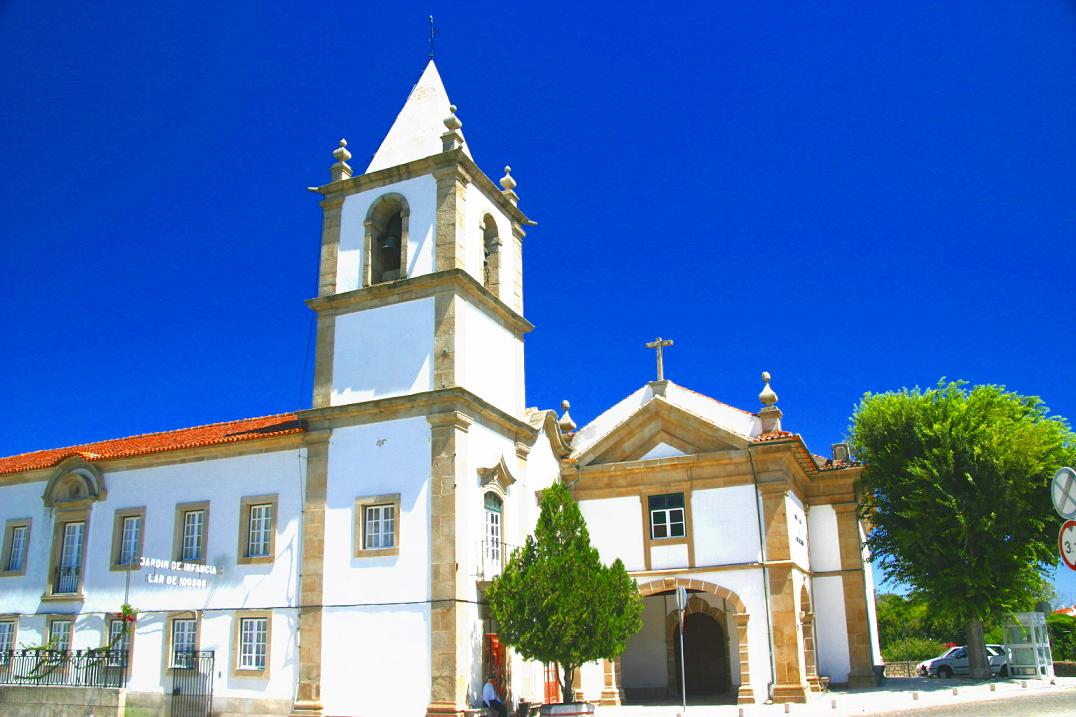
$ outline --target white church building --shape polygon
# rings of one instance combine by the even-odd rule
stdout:
[[[523,314],[522,242],[528,226],[508,171],[497,185],[475,165],[437,70],[431,60],[364,174],[353,174],[344,142],[335,150],[330,182],[317,188],[323,211],[319,295],[306,301],[318,319],[312,409],[0,458],[0,713],[17,714],[13,700],[55,689],[20,671],[19,647],[44,644],[62,652],[119,645],[128,655],[121,694],[129,714],[460,715],[478,704],[485,675],[493,674],[511,702],[561,701],[546,666],[525,661],[500,644],[483,598],[489,582],[536,523],[539,492],[558,479],[571,486],[603,560],[622,559],[644,595],[644,625],[618,660],[584,666],[576,683],[579,698],[607,704],[678,698],[681,682],[674,591],[687,588],[683,681],[692,698],[722,702],[803,701],[824,682],[870,685],[881,660],[875,625],[873,585],[856,510],[857,464],[811,454],[799,435],[782,429],[777,399],[765,375],[760,407],[742,411],[663,379],[647,383],[578,430],[568,414],[525,407],[523,338],[532,327]],[[128,637],[118,642],[125,602],[139,612]]]

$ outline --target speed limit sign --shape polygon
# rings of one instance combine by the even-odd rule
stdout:
[[[1059,550],[1062,560],[1069,569],[1076,570],[1076,520],[1066,520],[1062,526],[1058,538]]]

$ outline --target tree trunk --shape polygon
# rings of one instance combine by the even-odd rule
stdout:
[[[573,683],[575,666],[560,664],[561,678],[562,702],[567,703],[571,703],[575,702],[574,695],[574,687]]]
[[[969,676],[973,679],[989,679],[991,675],[990,668],[986,652],[983,625],[981,620],[973,618],[968,622],[967,631],[967,644],[966,648],[969,668]]]

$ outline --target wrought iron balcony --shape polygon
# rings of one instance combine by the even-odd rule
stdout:
[[[78,592],[80,568],[76,566],[65,567],[61,566],[56,569],[56,577],[54,585],[53,594],[72,594]]]
[[[127,652],[122,650],[114,651],[96,649],[72,651],[50,650],[39,648],[27,648],[15,650],[0,651],[0,685],[65,686],[90,687],[125,687],[127,678]]]
[[[510,545],[502,541],[497,541],[487,538],[479,542],[478,579],[488,581],[500,575],[504,565],[510,557],[516,546]]]

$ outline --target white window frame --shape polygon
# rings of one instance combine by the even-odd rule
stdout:
[[[250,506],[248,528],[246,558],[262,558],[270,556],[272,543],[271,537],[273,528],[272,515],[273,505],[269,503],[258,503]]]
[[[363,550],[378,550],[395,548],[395,522],[397,518],[396,506],[392,504],[377,504],[364,506],[363,513],[364,528],[363,533]]]
[[[169,660],[169,667],[174,668],[188,669],[193,667],[194,658],[190,656],[177,660],[177,654],[181,652],[186,653],[197,652],[197,644],[198,622],[197,618],[172,618],[170,628],[171,632],[169,644],[170,651]],[[181,649],[181,642],[178,638],[183,635],[182,646],[189,649]],[[183,630],[179,629],[182,624]]]
[[[204,537],[205,533],[205,519],[206,511],[200,508],[182,512],[183,524],[181,530],[181,542],[179,559],[188,562],[197,562],[205,559]]]
[[[117,636],[118,631],[122,636],[116,646],[109,650],[107,657],[108,666],[113,667],[119,667],[123,666],[121,662],[116,661],[114,654],[117,652],[124,652],[130,660],[130,654],[131,634],[130,630],[124,633],[124,628],[127,624],[123,618],[114,618],[110,620],[108,627],[109,631],[106,646],[112,645]]]
[[[16,624],[15,620],[6,620],[0,620],[0,666],[7,664],[7,657],[6,653],[14,649],[15,642]]]
[[[262,671],[266,669],[268,658],[268,617],[241,617],[239,631],[239,656],[237,670],[245,670]]]
[[[48,629],[48,642],[53,650],[64,652],[68,652],[71,648],[72,620],[68,619],[54,619],[49,622]],[[58,645],[56,639],[58,630],[56,628],[61,625],[66,626],[63,631],[62,638]]]
[[[29,530],[29,526],[23,525],[17,525],[12,527],[8,553],[5,557],[6,566],[5,570],[9,572],[22,572],[25,568],[26,546],[26,540]]]
[[[648,496],[648,507],[650,519],[650,540],[683,539],[686,535],[687,518],[686,513],[686,501],[683,493],[672,493]],[[680,506],[656,508],[652,507],[654,500],[660,498],[668,499],[679,496],[681,504]],[[666,534],[661,536],[657,535],[659,527],[663,528]],[[679,526],[679,534],[674,534],[674,526]],[[674,514],[679,513],[678,520]]]
[[[121,528],[120,549],[117,564],[121,566],[130,566],[136,564],[139,560],[139,548],[142,529],[142,515],[129,515],[122,517]]]

